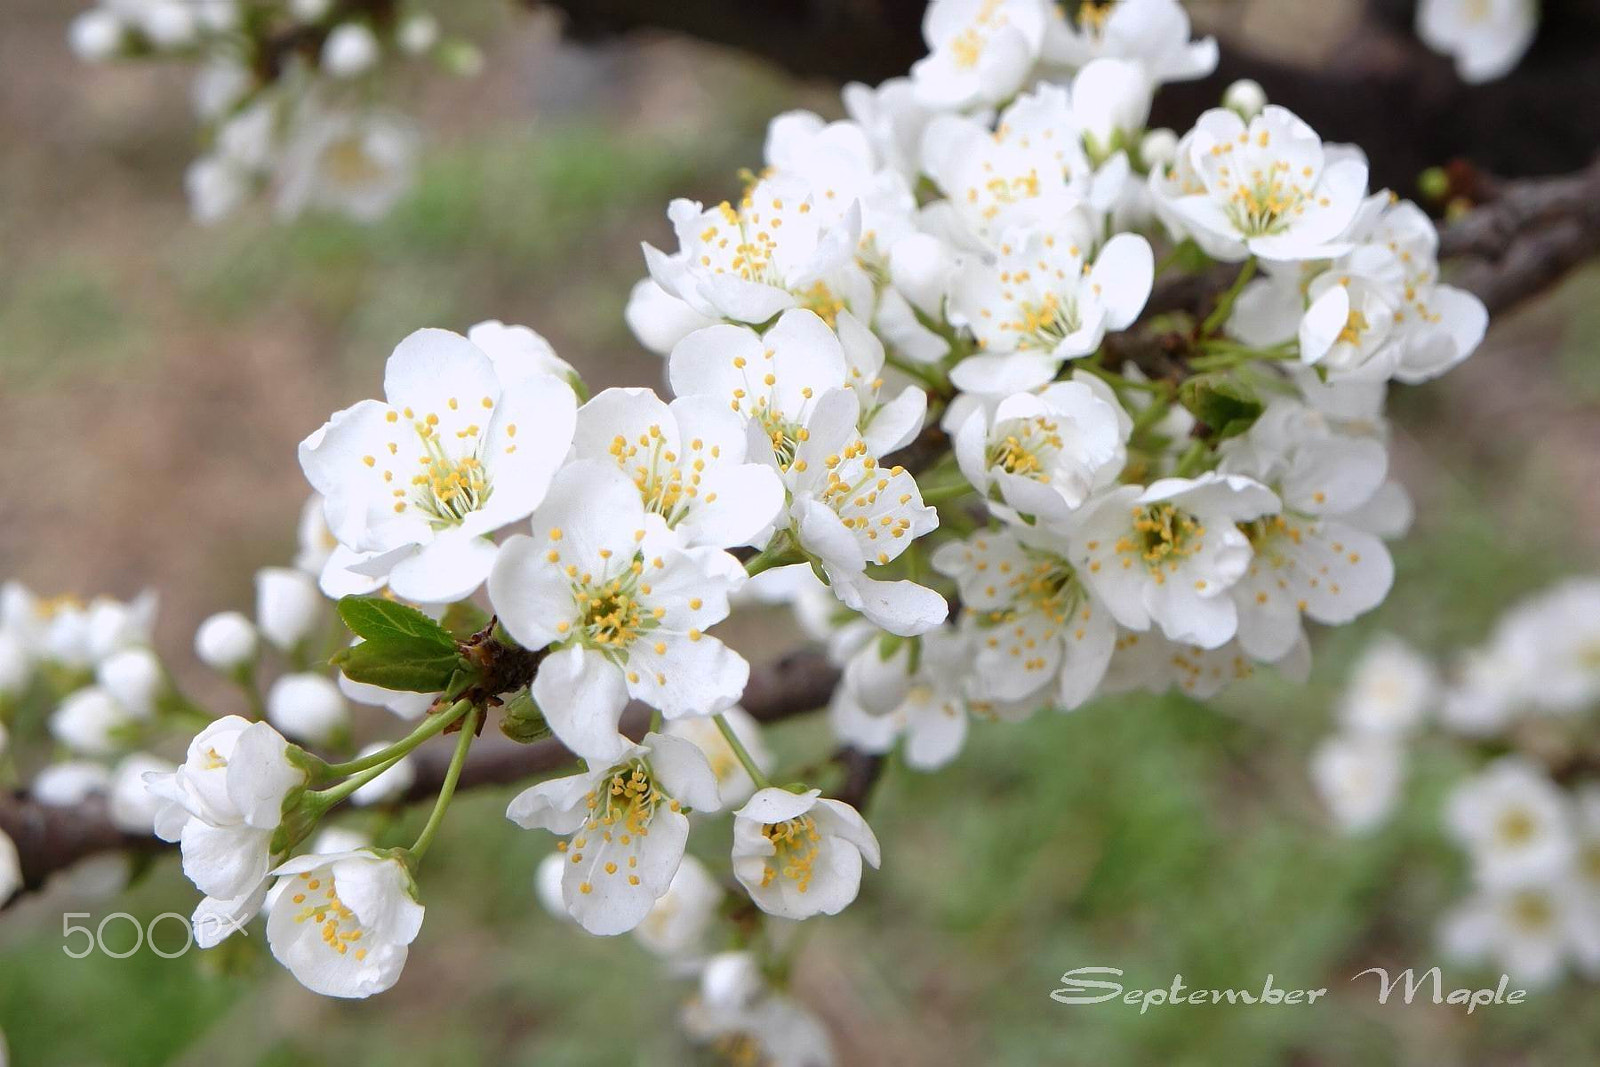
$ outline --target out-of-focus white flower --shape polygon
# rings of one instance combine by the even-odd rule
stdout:
[[[411,787],[416,777],[415,763],[409,755],[402,757],[381,773],[358,788],[351,796],[351,801],[358,806],[368,806],[385,803],[402,795]],[[385,742],[374,742],[360,750],[356,756],[360,758],[372,755],[386,747]]]
[[[12,696],[23,692],[33,677],[34,665],[27,649],[18,637],[0,628],[0,698]]]
[[[445,603],[466,597],[483,581],[495,561],[496,547],[483,536],[527,516],[539,503],[570,446],[577,404],[568,384],[550,375],[531,373],[507,378],[490,358],[464,337],[441,330],[420,330],[401,342],[387,362],[384,401],[366,400],[340,412],[300,445],[300,460],[310,482],[325,497],[325,514],[331,531],[343,546],[366,557],[343,568],[386,578],[396,595],[421,603]],[[328,567],[347,562],[336,553]]]
[[[749,951],[731,951],[713,956],[701,970],[700,993],[684,1009],[682,1020],[686,1030],[693,1039],[749,1052],[775,1067],[832,1067],[835,1061],[827,1030],[811,1012],[791,997],[770,988],[762,978],[755,958]]]
[[[1224,92],[1223,106],[1236,112],[1247,122],[1260,113],[1267,104],[1267,96],[1261,85],[1252,79],[1240,79],[1231,83]]]
[[[36,774],[29,788],[29,796],[42,805],[53,807],[72,807],[80,805],[90,796],[107,793],[111,783],[111,773],[102,763],[83,760],[70,760],[49,764]]]
[[[23,881],[19,854],[12,839],[4,830],[0,828],[0,906],[2,906],[21,888]],[[0,1034],[0,1063],[4,1062],[3,1034]]]
[[[1367,734],[1350,734],[1328,738],[1314,752],[1311,763],[1312,781],[1318,793],[1339,826],[1348,833],[1360,833],[1373,829],[1393,810],[1404,774],[1404,753],[1394,739],[1387,736]]]
[[[667,735],[689,741],[701,749],[717,779],[722,808],[730,809],[746,801],[757,787],[712,717],[691,717],[664,723],[663,732]],[[763,740],[759,724],[741,707],[733,706],[720,713],[760,770],[769,772],[773,765],[773,756]]]
[[[124,25],[112,10],[96,7],[78,14],[69,26],[68,39],[72,51],[78,58],[87,62],[100,62],[110,58],[118,52],[124,41]]]
[[[819,789],[797,794],[776,788],[759,789],[734,817],[733,873],[762,910],[784,918],[801,919],[818,914],[836,914],[853,901],[858,893],[863,859],[876,869],[880,858],[878,842],[870,827],[855,809],[840,801],[821,798]]]
[[[1575,851],[1567,799],[1543,772],[1519,756],[1503,756],[1473,778],[1461,783],[1447,800],[1446,828],[1470,853],[1479,882],[1494,888],[1527,885],[1555,878],[1564,872]]]
[[[1092,60],[1079,71],[1072,81],[1071,96],[1074,116],[1085,137],[1091,156],[1102,161],[1118,149],[1127,150],[1136,145],[1148,120],[1152,101],[1153,88],[1144,64],[1130,60],[1105,57]]]
[[[417,153],[417,135],[413,124],[395,115],[382,113],[320,112],[310,108],[297,116],[280,165],[276,208],[280,218],[295,218],[310,207],[336,211],[362,222],[374,222],[389,211],[409,187]]]
[[[432,49],[439,39],[439,25],[437,19],[427,13],[414,13],[403,20],[396,33],[396,40],[402,50],[411,55],[420,55]]]
[[[922,30],[931,54],[911,65],[910,78],[919,101],[930,108],[957,110],[985,104],[997,104],[1011,98],[1021,87],[1040,54],[1047,23],[1046,5],[1040,0],[933,0],[925,11]]]
[[[96,679],[99,687],[136,718],[146,719],[154,713],[158,699],[167,687],[165,672],[158,658],[148,648],[126,648],[105,658],[96,668]]]
[[[308,639],[327,619],[326,603],[318,587],[315,578],[298,569],[278,567],[267,567],[257,571],[255,577],[257,630],[270,644],[283,651],[291,651]]]
[[[1078,69],[1097,58],[1110,57],[1138,61],[1146,70],[1153,84],[1204,77],[1216,67],[1219,51],[1213,37],[1191,42],[1189,18],[1178,0],[1125,0],[1109,4],[1087,2],[1076,5],[1076,18],[1064,10],[1072,5],[1051,4],[1053,16],[1044,42],[1044,59]]]
[[[1514,68],[1534,39],[1538,28],[1539,12],[1535,0],[1421,0],[1417,10],[1417,34],[1430,48],[1453,57],[1459,77],[1470,83],[1487,82],[1504,76]]]
[[[274,956],[308,989],[323,995],[347,998],[364,998],[390,989],[400,977],[411,944],[420,931],[426,909],[416,900],[416,888],[408,869],[398,858],[363,850],[327,855],[310,854],[293,858],[273,871],[282,886],[268,916],[267,939]]]
[[[691,963],[703,952],[706,936],[716,918],[725,892],[701,862],[689,855],[685,855],[666,892],[655,903],[642,921],[632,931],[635,938],[652,953],[680,963]]]
[[[1383,637],[1369,646],[1354,666],[1339,705],[1339,715],[1345,727],[1358,732],[1389,736],[1408,734],[1418,727],[1430,710],[1436,697],[1438,681],[1431,664],[1406,643],[1395,637]]]
[[[1541,987],[1555,982],[1571,959],[1590,974],[1600,956],[1600,917],[1593,900],[1569,881],[1480,890],[1444,917],[1439,934],[1441,945],[1450,956],[1469,962],[1493,961],[1524,986]]]
[[[381,54],[379,44],[371,28],[364,24],[351,22],[338,25],[327,36],[321,52],[321,68],[335,78],[352,78],[371,70],[377,63]]]
[[[161,799],[150,793],[146,786],[145,775],[151,773],[171,773],[177,769],[171,761],[143,752],[136,752],[122,759],[113,770],[108,795],[109,814],[114,824],[127,833],[153,834],[156,815],[162,804]]]
[[[524,829],[541,829],[571,837],[556,846],[565,859],[562,875],[562,897],[567,913],[588,932],[607,936],[635,929],[668,890],[682,859],[690,825],[682,807],[715,812],[720,805],[717,781],[700,749],[684,739],[651,733],[612,763],[599,762],[583,773],[539,783],[517,795],[509,804],[506,816]]]
[[[287,736],[314,744],[330,745],[345,734],[350,720],[349,708],[340,689],[330,678],[318,673],[304,672],[284,675],[275,681],[266,696],[267,716],[270,722]]]
[[[957,756],[967,736],[969,713],[986,714],[991,710],[982,702],[968,701],[966,688],[973,652],[971,634],[946,628],[922,635],[917,670],[907,671],[909,664],[899,664],[905,683],[885,709],[867,707],[869,700],[851,682],[850,672],[836,690],[829,710],[830,722],[840,740],[867,752],[886,752],[903,736],[906,765],[918,770],[931,771],[946,765]],[[859,655],[868,661],[880,659],[876,643],[869,643]]]
[[[196,631],[195,642],[196,655],[205,665],[218,672],[229,673],[252,664],[259,651],[258,637],[254,624],[238,611],[226,611],[210,616],[204,620]]]
[[[68,696],[50,717],[51,735],[75,753],[102,757],[111,755],[132,740],[132,732],[140,718],[98,686],[91,686],[76,691]]]
[[[555,647],[542,664],[531,691],[557,738],[584,758],[611,763],[631,747],[616,727],[629,696],[660,709],[668,719],[713,713],[732,705],[741,696],[749,671],[748,662],[704,630],[728,616],[728,595],[742,584],[746,574],[735,558],[716,548],[684,548],[658,515],[647,512],[637,485],[607,460],[578,460],[563,469],[531,522],[535,533],[508,539],[489,579],[489,595],[502,625],[525,649]]]

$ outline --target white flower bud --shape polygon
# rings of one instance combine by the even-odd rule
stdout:
[[[129,755],[118,764],[112,774],[108,802],[111,819],[118,828],[130,833],[151,834],[153,829],[156,813],[163,803],[162,799],[149,792],[144,779],[145,773],[170,773],[176,769],[176,764],[147,753],[140,752]]]
[[[291,0],[290,5],[291,14],[297,19],[304,22],[314,22],[323,18],[331,10],[332,0]]]
[[[379,44],[371,29],[361,23],[345,23],[335,28],[327,37],[321,55],[321,67],[330,75],[340,78],[352,78],[366,72],[375,66],[380,56]]]
[[[55,738],[74,752],[92,756],[105,756],[114,753],[123,739],[120,735],[133,721],[133,716],[104,690],[95,685],[71,693],[61,704],[50,719],[50,731]]]
[[[397,38],[401,49],[410,54],[417,55],[427,52],[437,43],[439,32],[438,22],[433,16],[426,14],[416,14],[404,20],[398,29]]]
[[[21,887],[23,881],[20,866],[20,859],[12,839],[4,830],[0,830],[0,906],[4,905]],[[3,1034],[0,1034],[0,1064],[4,1064],[6,1057]]]
[[[188,6],[176,0],[153,0],[141,8],[138,15],[140,28],[155,46],[171,48],[188,44],[194,40],[197,28],[194,15]]]
[[[1224,93],[1223,102],[1225,107],[1237,112],[1247,121],[1260,113],[1267,103],[1266,93],[1259,83],[1251,79],[1241,79],[1232,83]]]
[[[565,852],[551,852],[542,860],[536,870],[534,881],[535,895],[543,907],[553,916],[565,922],[572,921],[563,899],[562,880],[567,863]]]
[[[29,792],[32,799],[42,805],[56,807],[70,807],[79,805],[91,795],[106,792],[110,783],[110,772],[101,764],[89,761],[68,761],[47,766],[38,773],[31,784]]]
[[[289,651],[306,639],[324,619],[325,601],[314,578],[295,568],[262,568],[256,575],[256,593],[257,601],[256,622],[262,636],[271,644],[281,650]]]
[[[267,719],[286,736],[316,744],[329,744],[347,727],[349,720],[348,706],[338,687],[329,678],[313,673],[297,673],[283,676],[275,682],[267,696]]]
[[[394,799],[403,794],[414,783],[416,775],[414,764],[410,756],[402,758],[376,777],[358,788],[351,796],[351,801],[358,806],[366,806],[378,804]],[[357,757],[367,757],[388,746],[383,742],[376,742],[361,749]]]
[[[25,647],[18,638],[0,631],[0,697],[18,694],[26,687],[32,676],[32,663]]]
[[[214,154],[200,157],[193,161],[185,172],[184,183],[193,219],[204,226],[220,221],[239,207],[249,191],[246,176],[229,161]]]
[[[111,12],[98,7],[81,13],[71,23],[68,34],[69,45],[76,56],[85,62],[100,62],[111,58],[121,47],[124,31],[121,21]]]
[[[1148,132],[1142,140],[1139,149],[1140,159],[1148,171],[1166,165],[1176,159],[1178,138],[1173,130],[1166,128],[1156,128]]]
[[[220,672],[229,672],[248,665],[254,661],[257,655],[259,642],[255,626],[243,615],[235,610],[215,614],[204,620],[196,632],[195,649],[198,657],[207,667]]]
[[[127,711],[139,718],[149,717],[155,709],[155,701],[165,687],[165,676],[160,662],[153,652],[145,648],[132,648],[115,653],[101,662],[96,672],[99,686]]]

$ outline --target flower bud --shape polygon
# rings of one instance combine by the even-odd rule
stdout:
[[[405,793],[415,781],[416,774],[414,763],[409,756],[404,756],[383,772],[357,789],[351,796],[351,802],[358,806],[367,806],[379,804],[395,799]],[[376,742],[361,749],[357,757],[368,757],[388,746],[383,742]]]
[[[318,21],[327,15],[332,6],[332,0],[290,0],[290,12],[297,19],[304,22],[313,22]]]
[[[327,37],[321,53],[321,66],[328,74],[340,78],[352,78],[364,73],[374,67],[378,61],[380,54],[378,41],[370,28],[361,23],[345,23],[335,28]]]
[[[1177,156],[1178,137],[1173,130],[1166,128],[1158,128],[1149,131],[1142,140],[1139,147],[1139,156],[1147,171],[1170,164]]]
[[[39,771],[29,788],[30,797],[39,804],[54,807],[72,807],[83,803],[89,796],[106,792],[110,783],[110,772],[101,764],[85,760],[79,760],[52,764]]]
[[[50,731],[55,738],[74,752],[92,756],[104,756],[113,754],[124,739],[126,728],[133,722],[133,716],[104,690],[96,686],[90,686],[70,694],[50,718]]]
[[[132,648],[120,651],[102,661],[97,669],[97,679],[99,686],[127,711],[138,718],[147,718],[154,712],[157,699],[165,687],[165,676],[161,665],[154,653],[145,648]]]
[[[152,834],[155,816],[164,801],[147,790],[144,775],[148,773],[170,773],[176,769],[175,764],[147,753],[140,752],[129,755],[120,762],[113,771],[109,791],[109,811],[112,821],[120,829],[128,833]]]
[[[1267,97],[1261,85],[1252,79],[1241,79],[1232,83],[1224,93],[1223,102],[1225,107],[1235,111],[1248,121],[1260,113],[1267,103]]]
[[[290,568],[273,567],[260,569],[256,575],[257,625],[263,637],[276,648],[285,651],[293,649],[309,636],[323,620],[325,602],[314,578],[301,571]]]
[[[113,13],[102,8],[95,8],[81,13],[72,21],[68,33],[69,44],[74,54],[81,60],[88,62],[99,62],[107,60],[117,53],[123,42],[123,27],[120,21]]]
[[[0,698],[17,694],[25,689],[32,676],[32,664],[25,648],[18,639],[7,633],[0,632]]]
[[[204,620],[196,632],[195,647],[197,656],[205,665],[219,672],[230,672],[250,665],[256,658],[258,651],[258,637],[254,625],[239,612],[229,611],[215,614]]]
[[[320,674],[298,673],[283,676],[275,682],[267,696],[267,719],[286,736],[315,744],[329,744],[338,738],[348,726],[349,712],[345,699],[335,683]]]
[[[437,43],[439,32],[438,22],[433,16],[425,14],[415,14],[402,21],[397,33],[397,40],[402,50],[413,55],[419,55],[428,51]]]

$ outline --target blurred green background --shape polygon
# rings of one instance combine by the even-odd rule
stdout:
[[[1373,617],[1316,639],[1317,663],[1309,689],[1258,677],[1205,707],[1182,699],[1116,699],[1019,727],[983,726],[955,768],[929,777],[892,766],[869,813],[885,842],[885,865],[843,917],[813,923],[796,972],[795,992],[827,1019],[846,1064],[1575,1064],[1593,1062],[1600,1035],[1592,989],[1575,984],[1468,1017],[1455,1007],[1378,1005],[1360,969],[1443,963],[1431,940],[1437,917],[1465,888],[1459,857],[1438,839],[1438,799],[1461,759],[1442,745],[1418,754],[1401,817],[1377,836],[1352,842],[1333,832],[1307,785],[1306,763],[1348,662],[1373,634],[1387,629],[1440,654],[1482,638],[1495,616],[1524,593],[1600,559],[1600,300],[1600,273],[1589,272],[1500,324],[1474,360],[1442,381],[1395,397],[1397,471],[1419,501],[1417,530],[1400,546],[1395,594]],[[720,198],[759,156],[766,118],[789,106],[837,113],[836,96],[702,46],[661,40],[582,52],[560,44],[553,24],[480,0],[461,6],[456,25],[493,43],[480,79],[404,85],[430,136],[417,188],[387,221],[370,228],[322,217],[278,228],[260,210],[210,231],[187,222],[180,181],[193,147],[182,70],[80,67],[64,48],[67,0],[10,0],[0,12],[0,448],[6,468],[0,570],[46,593],[163,591],[160,648],[181,663],[198,619],[220,607],[248,607],[253,567],[289,559],[303,492],[293,445],[331,411],[373,391],[390,347],[413,328],[497,318],[534,325],[598,387],[660,382],[661,365],[630,340],[620,310],[643,266],[636,242],[665,240],[668,197]],[[0,1022],[16,1064],[672,1064],[697,1061],[671,1022],[690,984],[672,979],[629,939],[594,940],[547,917],[532,899],[532,872],[552,841],[504,821],[508,790],[474,792],[456,804],[423,879],[429,919],[401,984],[370,1003],[316,999],[266,957],[259,931],[216,952],[73,960],[62,954],[61,913],[187,913],[195,897],[170,857],[155,861],[125,893],[107,898],[69,881],[0,915]],[[1318,1008],[1059,1006],[1047,998],[1065,969],[1119,965],[1129,986],[1244,986],[1329,987]],[[797,722],[772,732],[779,750],[803,761],[826,745],[819,722]],[[785,620],[775,615],[737,635],[756,660],[783,650]],[[697,836],[713,863],[727,852],[725,823]],[[1493,976],[1446,968],[1451,985],[1493,984]],[[408,826],[367,825],[399,841]],[[179,942],[170,920],[158,943]]]

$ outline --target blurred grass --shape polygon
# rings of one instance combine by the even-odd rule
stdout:
[[[1366,966],[1431,966],[1433,923],[1462,889],[1454,854],[1438,840],[1438,798],[1457,760],[1444,748],[1418,755],[1402,816],[1374,837],[1346,841],[1329,829],[1306,784],[1305,764],[1348,661],[1374,633],[1389,629],[1436,653],[1480,640],[1496,615],[1525,592],[1588,563],[1563,533],[1566,501],[1547,487],[1462,463],[1436,471],[1442,486],[1398,555],[1399,584],[1388,605],[1358,625],[1316,635],[1318,663],[1309,688],[1261,677],[1205,707],[1180,698],[1120,698],[1020,726],[980,726],[958,764],[932,777],[893,768],[870,811],[885,840],[885,865],[843,917],[814,923],[796,984],[836,1022],[856,1062],[982,1064],[1573,1064],[1593,1062],[1600,1026],[1579,986],[1466,1018],[1453,1008],[1379,1006],[1348,978]],[[628,939],[590,939],[544,915],[532,899],[532,872],[551,839],[515,829],[501,815],[509,790],[471,793],[456,804],[422,879],[429,916],[402,984],[369,1004],[328,1003],[303,991],[265,956],[261,928],[215,952],[76,961],[63,956],[58,909],[154,917],[195,899],[170,857],[118,898],[84,901],[69,891],[30,901],[0,928],[0,1020],[18,1065],[143,1064],[271,1065],[678,1064],[696,1060],[669,1023],[686,991]],[[6,290],[0,312],[24,373],[46,373],[55,360],[132,360],[148,355],[168,315],[243,330],[301,317],[372,371],[372,355],[412,328],[496,316],[583,340],[590,351],[635,351],[618,316],[629,285],[643,273],[635,241],[662,231],[666,197],[731,191],[733,167],[757,157],[756,134],[711,136],[693,146],[582,121],[431,153],[415,193],[384,223],[364,228],[321,217],[278,228],[261,221],[175,235],[147,266],[177,305],[157,308],[123,294],[115,275],[65,254]],[[1163,987],[1180,971],[1190,987],[1257,986],[1271,971],[1279,988],[1329,987],[1329,1002],[1316,1008],[1065,1008],[1046,999],[1063,971],[1081,965],[1122,966],[1127,987]],[[652,381],[653,358],[630,354],[631,363],[590,363],[591,383]],[[778,747],[800,762],[825,743],[814,720],[776,729]],[[1591,302],[1579,304],[1563,352],[1591,351],[1600,327]],[[1441,420],[1422,390],[1401,404],[1402,419],[1419,432]],[[695,843],[713,865],[726,857],[726,824]],[[382,844],[409,841],[421,812],[379,830]],[[731,108],[771,114],[773,101],[756,93]],[[1451,982],[1493,980],[1447,968]],[[723,128],[759,132],[742,114]],[[1486,495],[1510,492],[1510,509]]]

